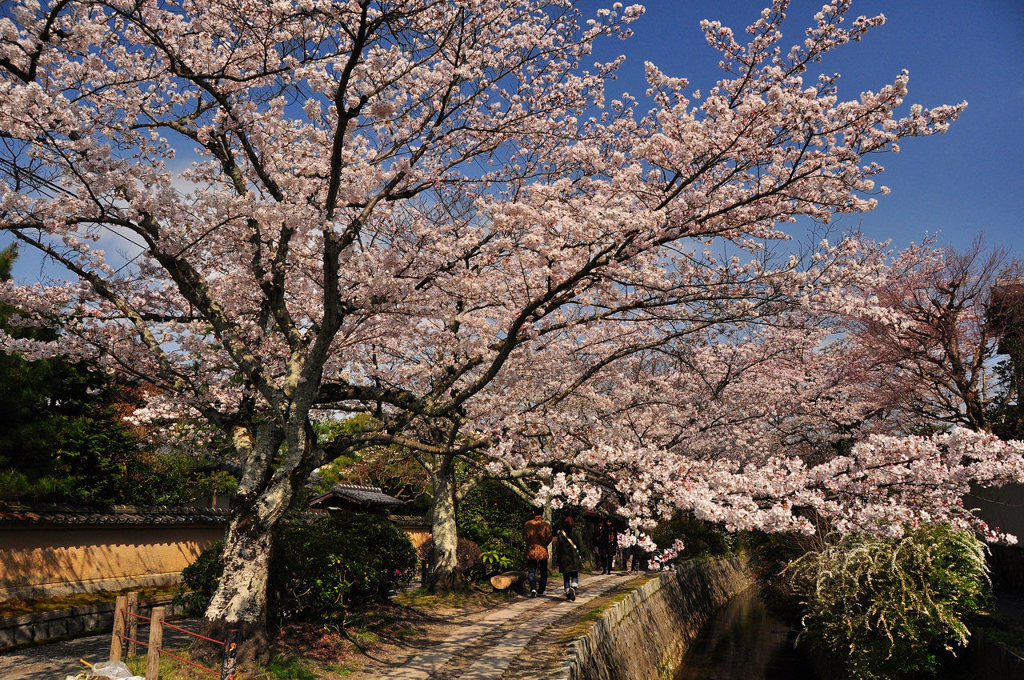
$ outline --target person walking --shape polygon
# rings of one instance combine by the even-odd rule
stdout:
[[[581,552],[583,542],[579,529],[574,527],[574,521],[572,516],[567,516],[563,520],[557,535],[554,557],[563,576],[564,588],[566,596],[569,601],[575,601],[579,574],[583,567],[583,556]]]
[[[546,588],[548,577],[548,546],[552,538],[552,530],[550,524],[543,519],[541,508],[535,507],[533,511],[533,517],[524,524],[523,531],[523,538],[526,545],[526,553],[530,591],[530,597],[536,597],[543,594]]]
[[[628,532],[631,537],[633,542],[624,549],[624,558],[627,573],[632,574],[642,570],[642,565],[646,558],[646,553],[639,543],[640,533],[635,529],[630,529]]]
[[[602,574],[610,574],[613,566],[613,561],[618,548],[617,532],[611,519],[606,518],[602,523],[599,529],[597,537],[597,548],[600,558],[602,570]]]

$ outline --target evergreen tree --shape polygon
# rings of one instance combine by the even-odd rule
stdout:
[[[71,362],[58,357],[27,362],[21,355],[0,353],[0,412],[5,415],[0,431],[0,502],[30,501],[101,504],[177,504],[212,490],[231,491],[231,477],[222,471],[211,474],[195,458],[179,453],[157,455],[143,447],[142,437],[125,423],[124,417],[136,404],[141,388],[113,378],[89,361]],[[53,340],[57,334],[53,328],[19,326],[17,308],[0,304],[0,329],[11,336]],[[0,252],[0,279],[9,280],[17,252],[15,244]]]

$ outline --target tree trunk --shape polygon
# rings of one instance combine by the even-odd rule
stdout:
[[[267,626],[268,583],[275,529],[295,495],[295,491],[308,477],[320,450],[309,436],[311,429],[306,421],[309,406],[296,397],[292,418],[285,428],[272,424],[264,427],[254,441],[251,429],[239,426],[231,434],[240,459],[245,461],[244,472],[232,500],[231,518],[225,538],[222,558],[224,572],[204,615],[203,627],[209,637],[224,641],[229,630],[234,630],[237,643],[236,663],[241,677],[254,677],[257,663],[269,661]],[[193,645],[193,653],[218,664],[223,655],[223,647],[209,642]],[[288,446],[283,451],[281,445],[286,442]]]
[[[224,543],[223,561],[225,569],[218,586],[205,613],[202,627],[205,634],[213,639],[224,640],[229,630],[235,629],[238,642],[237,664],[240,669],[253,670],[257,662],[264,663],[269,659],[269,648],[266,629],[267,587],[270,560],[273,544],[273,529],[255,521],[254,511],[236,513],[232,516]],[[193,653],[211,662],[219,663],[223,650],[221,646],[200,642],[193,646]]]
[[[231,515],[222,553],[223,574],[204,615],[203,628],[207,635],[218,640],[225,640],[229,630],[235,630],[238,644],[236,659],[240,675],[253,676],[257,664],[270,660],[267,630],[267,589],[270,563],[274,544],[274,530],[294,495],[294,489],[302,476],[298,464],[302,460],[296,453],[305,444],[293,436],[289,453],[271,476],[268,472],[284,438],[278,428],[266,428],[253,444],[247,431],[240,430],[235,433],[235,444],[246,463],[246,470],[232,499]],[[193,653],[218,664],[223,655],[223,647],[209,643],[193,645]]]
[[[432,477],[434,490],[433,499],[432,526],[433,550],[430,576],[428,580],[428,589],[434,593],[462,592],[468,589],[468,583],[465,573],[458,563],[457,555],[458,541],[455,507],[456,482],[454,476],[454,465],[449,463],[442,466]]]

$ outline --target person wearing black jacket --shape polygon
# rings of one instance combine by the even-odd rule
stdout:
[[[614,557],[618,549],[618,541],[616,529],[611,519],[605,519],[599,528],[596,547],[600,557],[600,562],[602,569],[602,574],[610,574],[612,569]]]
[[[582,538],[578,528],[574,528],[574,522],[572,516],[566,516],[556,536],[557,540],[554,551],[554,558],[563,576],[565,594],[568,600],[575,601],[579,572],[583,569]]]

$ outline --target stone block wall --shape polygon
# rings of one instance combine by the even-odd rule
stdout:
[[[12,617],[0,618],[0,653],[26,643],[40,643],[61,638],[77,636],[100,632],[110,633],[113,623],[115,603],[111,602],[92,605],[85,605],[64,609]],[[149,615],[153,606],[165,606],[167,617],[178,616],[182,613],[180,607],[172,605],[170,596],[142,602],[140,606],[140,614]]]
[[[672,677],[686,650],[709,617],[735,594],[754,585],[742,558],[696,560],[685,563],[674,574],[666,573],[642,586],[605,612],[585,636],[571,643],[566,661],[557,677],[561,680],[660,680]]]

